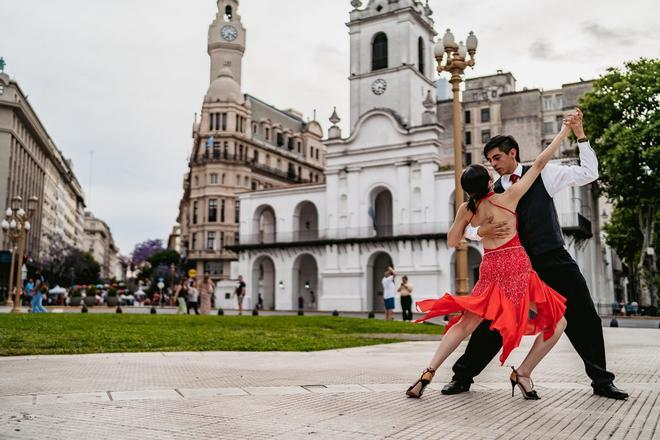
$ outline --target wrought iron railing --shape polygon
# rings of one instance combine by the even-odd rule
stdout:
[[[570,213],[563,213],[559,215],[559,220],[563,231],[567,234],[575,236],[582,239],[590,238],[593,236],[592,227],[592,222],[580,213],[574,212]]]
[[[302,243],[329,240],[334,240],[372,238],[391,238],[407,236],[414,236],[440,234],[445,234],[448,230],[449,222],[430,222],[426,223],[413,223],[394,225],[379,225],[375,226],[313,230],[282,231],[277,233],[265,231],[255,234],[244,234],[240,236],[240,245],[246,245],[280,243],[290,243],[297,242]]]
[[[290,170],[286,171],[275,168],[259,162],[256,159],[238,155],[230,154],[226,154],[221,151],[216,151],[210,150],[193,161],[193,164],[218,163],[228,163],[248,166],[253,169],[269,175],[285,179],[295,183],[311,183],[311,179],[305,179]]]

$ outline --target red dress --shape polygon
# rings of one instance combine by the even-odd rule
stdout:
[[[503,351],[500,357],[502,365],[513,349],[519,346],[523,335],[534,335],[544,331],[544,338],[548,340],[554,333],[556,324],[564,316],[566,299],[543,282],[532,268],[529,258],[517,234],[506,243],[494,249],[484,249],[484,256],[480,266],[479,279],[469,296],[455,296],[445,293],[441,298],[423,300],[416,303],[418,309],[426,314],[415,322],[421,322],[436,317],[458,312],[469,311],[491,322],[490,328],[498,330],[503,339]],[[530,318],[530,303],[536,303],[537,314]],[[459,320],[463,313],[449,322],[447,330]],[[517,218],[516,213],[487,200],[493,205],[512,213]],[[485,199],[489,198],[495,193],[491,193]]]

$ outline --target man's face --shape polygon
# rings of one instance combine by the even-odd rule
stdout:
[[[512,174],[515,170],[518,164],[516,160],[516,149],[510,149],[508,154],[503,151],[498,147],[492,149],[487,152],[487,159],[496,172],[501,175]]]

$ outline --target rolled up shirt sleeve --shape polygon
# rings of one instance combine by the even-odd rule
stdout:
[[[595,153],[588,142],[578,143],[579,153],[580,165],[566,166],[558,165],[550,163],[546,165],[541,174],[544,185],[550,196],[553,196],[560,191],[571,186],[582,186],[590,183],[598,179],[599,175],[598,170],[598,161]]]
[[[464,233],[464,237],[470,240],[475,241],[481,241],[482,239],[483,238],[478,235],[479,226],[475,227],[474,227],[469,224],[468,224],[465,229]]]

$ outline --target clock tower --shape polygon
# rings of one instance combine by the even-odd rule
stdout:
[[[219,75],[223,67],[230,67],[233,77],[240,85],[241,79],[241,72],[242,58],[245,51],[245,45],[246,31],[242,24],[240,15],[238,15],[238,0],[217,0],[218,12],[214,21],[209,27],[208,44],[208,53],[211,59],[210,68],[210,82],[216,79]]]
[[[350,13],[349,31],[350,37],[350,119],[352,128],[364,113],[376,108],[394,112],[404,125],[410,127],[422,125],[425,110],[423,103],[428,93],[436,97],[433,50],[435,33],[433,26],[432,13],[427,3],[417,0],[352,0],[353,9]]]

